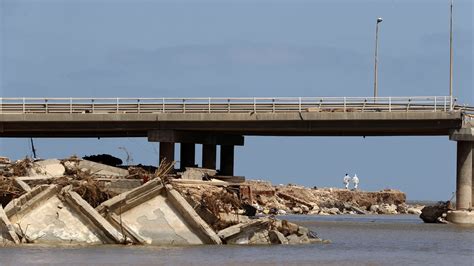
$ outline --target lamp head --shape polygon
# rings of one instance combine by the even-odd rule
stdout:
[[[380,17],[378,18],[377,19],[377,23],[380,23],[384,20]]]

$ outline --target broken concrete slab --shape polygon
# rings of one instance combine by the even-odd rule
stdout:
[[[60,163],[62,162],[56,159],[49,159],[47,160],[35,161],[33,164],[32,168],[28,169],[28,175],[31,176],[39,176],[56,177],[60,177],[64,175],[65,173],[65,167]]]
[[[109,176],[115,176],[119,177],[121,176],[123,177],[129,175],[129,174],[128,170],[120,168],[94,162],[86,160],[80,160],[77,167],[82,170],[84,169],[96,175]]]
[[[12,224],[15,231],[20,237],[23,242],[32,243],[59,244],[57,243],[72,244],[92,244],[119,243],[120,233],[114,231],[114,234],[117,238],[111,236],[110,231],[111,225],[103,225],[108,222],[97,213],[90,215],[96,211],[75,192],[60,193],[60,187],[56,185],[49,186],[41,186],[32,190],[7,206],[5,210],[7,216]]]
[[[13,243],[17,244],[21,243],[10,221],[6,215],[2,206],[0,204],[0,242],[9,241],[13,242]]]
[[[127,192],[140,186],[144,183],[141,179],[128,179],[106,178],[98,178],[97,181],[104,183],[104,189],[109,192],[116,194],[119,194]]]
[[[185,167],[186,171],[180,174],[182,179],[191,180],[204,180],[202,179],[207,178],[214,177],[217,173],[217,171],[213,169],[199,168],[189,167]]]
[[[218,232],[217,235],[222,239],[227,241],[228,240],[244,232],[249,231],[256,231],[262,228],[263,228],[267,227],[271,219],[267,218],[261,218],[259,219],[251,220],[251,221],[234,225],[224,229]]]
[[[203,221],[198,227],[196,215],[200,220],[200,217],[184,199],[182,196],[172,188],[165,192],[160,179],[154,179],[137,188],[125,193],[119,195],[103,203],[96,208],[110,222],[118,229],[125,232],[129,238],[143,244],[162,245],[209,244],[221,241],[216,235],[214,240],[204,226],[209,226]],[[209,227],[207,230],[210,230],[215,234]]]

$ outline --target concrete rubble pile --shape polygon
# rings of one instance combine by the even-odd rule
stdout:
[[[251,204],[242,201],[239,185],[220,180],[215,172],[195,169],[190,173],[173,174],[173,164],[164,164],[153,173],[138,167],[121,168],[81,159],[74,157],[63,160],[32,160],[28,159],[11,162],[5,158],[0,158],[0,242],[7,243],[76,244],[88,245],[95,244],[189,245],[198,244],[301,244],[324,242],[315,233],[304,227],[272,217],[254,217]],[[210,186],[207,194],[193,195],[185,189],[193,181],[197,182],[190,187]],[[233,181],[242,181],[237,176]],[[213,181],[201,181],[208,178]]]

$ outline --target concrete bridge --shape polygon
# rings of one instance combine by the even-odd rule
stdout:
[[[474,108],[455,104],[455,99],[448,96],[421,97],[324,97],[266,98],[54,98],[0,98],[0,137],[147,137],[150,142],[160,142],[160,159],[174,160],[175,143],[180,143],[180,164],[182,168],[195,165],[195,144],[203,144],[202,167],[216,169],[216,148],[220,145],[220,175],[234,175],[234,146],[244,144],[244,136],[258,135],[263,136],[422,136],[445,135],[457,143],[457,196],[456,207],[459,212],[452,215],[451,220],[461,223],[468,221],[474,224],[474,212],[465,211],[474,208],[473,152],[474,146],[473,118]]]

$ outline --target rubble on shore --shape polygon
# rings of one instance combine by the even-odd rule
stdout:
[[[150,172],[140,167],[121,168],[81,159],[75,156],[64,160],[35,160],[26,159],[12,162],[3,158],[0,163],[0,243],[105,244],[111,243],[130,244],[159,245],[218,244],[305,244],[319,242],[326,242],[309,229],[287,221],[278,219],[273,216],[263,217],[255,217],[256,211],[251,202],[243,197],[242,188],[250,186],[240,177],[219,177],[215,171],[191,169],[182,173],[174,173],[174,164],[163,162],[155,172]],[[185,188],[209,188],[208,193],[194,194]],[[179,179],[183,176],[190,179]]]

